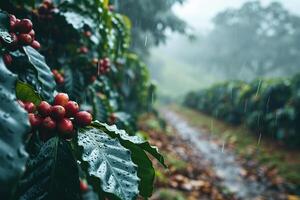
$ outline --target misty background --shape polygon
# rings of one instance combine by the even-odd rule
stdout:
[[[290,0],[272,1],[268,0],[256,1],[233,0],[229,1],[225,0],[202,1],[196,0],[187,0],[185,1],[165,1],[171,4],[171,15],[177,20],[173,27],[163,28],[165,36],[164,41],[152,42],[151,34],[146,32],[140,38],[140,46],[144,45],[146,50],[144,54],[153,78],[157,82],[159,98],[164,100],[181,99],[187,92],[210,86],[211,84],[225,80],[239,79],[249,81],[259,77],[277,77],[290,76],[300,71],[300,19],[297,12],[300,8],[300,0]]]

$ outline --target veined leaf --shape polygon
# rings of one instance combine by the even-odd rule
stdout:
[[[21,200],[44,199],[53,199],[76,200],[80,199],[79,180],[78,170],[76,160],[73,158],[70,146],[66,141],[62,140],[55,136],[43,144],[37,154],[32,156],[29,160],[27,164],[27,169],[25,174],[20,183],[18,190],[18,194]]]
[[[149,153],[155,158],[165,167],[167,167],[165,163],[164,164],[164,159],[163,157],[158,151],[157,147],[152,146],[145,140],[138,136],[131,136],[127,134],[124,130],[120,130],[114,125],[111,126],[107,124],[98,122],[94,122],[93,125],[101,129],[112,137],[114,138],[118,137],[117,138],[124,141],[125,142],[129,142],[137,145],[141,148]]]
[[[80,98],[82,95],[83,90],[84,86],[84,81],[83,76],[81,72],[75,69],[71,69],[68,67],[64,69],[64,73],[65,77],[64,87],[66,91],[72,99],[80,99]]]
[[[0,10],[0,38],[4,40],[5,42],[10,43],[13,41],[11,35],[9,34],[10,22],[10,18],[8,14],[7,13]]]
[[[20,107],[16,100],[15,89],[16,82],[17,80],[16,76],[6,69],[5,65],[2,58],[0,58],[0,126],[0,186],[1,184],[0,190],[1,198],[5,199],[9,199],[10,196],[15,187],[17,182],[24,171],[24,167],[28,156],[26,152],[23,144],[25,139],[26,133],[28,133],[30,129],[28,118],[26,111]]]
[[[25,54],[27,55],[29,62],[33,67],[36,71],[37,78],[40,83],[40,87],[38,91],[37,91],[43,98],[44,99],[51,102],[53,99],[55,89],[56,85],[54,78],[50,69],[47,65],[43,56],[37,51],[31,47],[29,46],[25,46],[27,47],[24,47]]]
[[[18,81],[16,85],[16,95],[19,100],[25,101],[32,102],[36,105],[39,105],[42,100],[42,98],[37,94],[32,86],[28,84],[24,83],[20,81]]]
[[[83,147],[83,152],[82,159],[88,163],[88,171],[90,176],[94,177],[99,178],[101,182],[101,186],[102,190],[108,193],[114,194],[123,200],[132,200],[138,195],[139,191],[138,192],[139,179],[137,175],[137,169],[136,165],[132,162],[131,158],[130,151],[125,148],[121,145],[117,139],[113,139],[103,131],[97,128],[91,127],[87,127],[89,128],[80,129],[78,136],[78,144]]]
[[[150,144],[146,141],[137,136],[130,136],[123,130],[119,130],[115,125],[111,126],[103,123],[95,122],[94,121],[93,125],[99,128],[109,135],[114,138],[118,138],[123,146],[130,150],[132,154],[132,159],[134,163],[138,165],[138,176],[141,180],[139,184],[140,195],[147,198],[151,196],[153,191],[153,184],[155,176],[155,171],[150,160],[145,152],[147,150],[153,153],[161,162],[166,168],[162,155],[160,155],[155,147],[150,146]]]

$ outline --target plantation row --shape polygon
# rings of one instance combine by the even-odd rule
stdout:
[[[164,160],[156,148],[137,135],[136,120],[140,113],[151,110],[155,87],[151,82],[147,68],[134,53],[129,51],[131,22],[127,17],[114,12],[114,7],[106,0],[21,0],[7,0],[0,2],[0,128],[0,189],[1,199],[20,199],[24,200],[41,199],[87,200],[102,199],[115,199],[132,200],[140,196],[147,198],[152,195],[155,172],[147,153],[154,157],[165,167]]]
[[[300,142],[300,75],[297,75],[289,79],[288,78],[280,79],[259,79],[248,83],[241,81],[231,81],[213,85],[212,87],[195,92],[191,92],[186,95],[184,103],[187,106],[221,119],[232,124],[239,124],[244,123],[255,133],[264,137],[269,137],[275,139],[284,144],[292,147],[299,146]]]

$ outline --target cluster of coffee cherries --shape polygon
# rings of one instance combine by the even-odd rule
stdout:
[[[64,82],[64,77],[61,73],[57,72],[59,71],[55,69],[51,71],[53,72],[52,73],[54,77],[57,84],[63,84]]]
[[[110,71],[111,63],[109,58],[105,58],[101,59],[98,63],[98,74],[105,74]]]
[[[54,4],[53,4],[52,0],[44,0],[40,6],[39,5],[38,11],[39,17],[42,19],[51,19],[53,18],[53,14],[55,10]]]
[[[54,99],[54,105],[50,105],[47,101],[42,101],[37,107],[31,102],[25,102],[19,101],[22,107],[26,109],[29,114],[29,120],[31,125],[34,130],[39,130],[40,138],[45,141],[54,136],[56,133],[63,138],[70,139],[74,136],[75,132],[75,127],[82,127],[90,125],[92,121],[92,116],[89,112],[83,111],[79,111],[79,105],[74,101],[70,101],[68,95],[64,93],[58,93]]]
[[[39,42],[35,40],[35,31],[32,29],[33,27],[31,20],[27,19],[21,19],[23,20],[17,19],[14,15],[10,15],[10,34],[13,42],[9,43],[3,42],[3,45],[7,47],[8,50],[14,51],[20,48],[20,47],[29,45],[38,50],[41,46]],[[7,53],[3,55],[3,59],[5,63],[7,66],[11,65],[11,64],[13,60],[10,54],[8,53]]]

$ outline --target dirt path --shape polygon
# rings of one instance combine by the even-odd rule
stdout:
[[[178,114],[172,111],[165,109],[167,110],[161,110],[162,115],[170,126],[174,127],[178,135],[187,143],[201,155],[201,160],[198,161],[200,165],[203,162],[209,162],[212,168],[215,173],[220,179],[221,185],[227,188],[230,192],[234,193],[237,198],[242,199],[269,199],[267,200],[287,199],[287,197],[283,191],[277,188],[268,187],[270,186],[267,179],[261,178],[256,180],[252,180],[248,179],[245,175],[245,170],[241,164],[236,160],[238,160],[232,152],[226,149],[225,145],[217,145],[214,141],[214,139],[210,137],[205,133],[200,130],[190,126],[188,122],[182,117]]]

